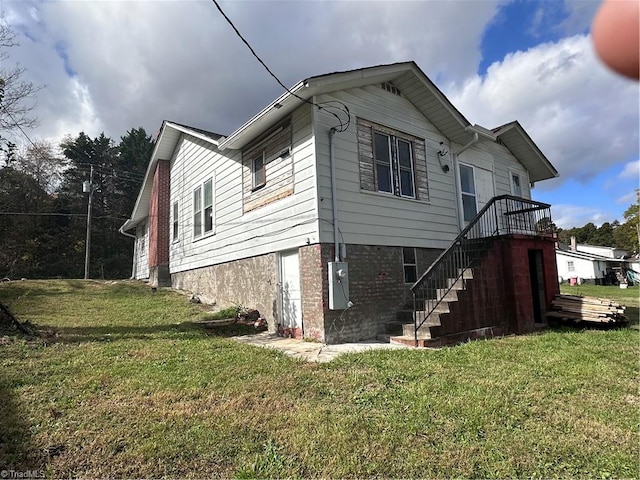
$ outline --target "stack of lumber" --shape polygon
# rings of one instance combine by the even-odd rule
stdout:
[[[571,295],[557,295],[552,302],[552,311],[546,314],[550,317],[569,320],[576,322],[592,322],[612,324],[616,324],[627,323],[628,321],[624,314],[625,306],[614,302],[612,300],[592,297],[586,297]]]

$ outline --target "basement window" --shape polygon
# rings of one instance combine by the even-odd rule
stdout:
[[[417,271],[416,252],[416,248],[411,248],[405,247],[402,249],[403,259],[404,282],[412,284],[417,281]]]

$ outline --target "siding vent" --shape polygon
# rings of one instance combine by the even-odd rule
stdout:
[[[398,96],[402,96],[400,91],[393,83],[389,82],[385,82],[381,84],[381,88],[382,88],[387,91]]]

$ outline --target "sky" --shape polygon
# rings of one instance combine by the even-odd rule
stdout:
[[[537,0],[341,1],[219,1],[223,9],[274,73],[289,87],[313,75],[396,62],[414,60],[470,122],[492,128],[517,119],[561,174],[559,178],[537,183],[532,198],[552,204],[553,221],[561,228],[623,220],[623,212],[633,202],[640,175],[638,83],[611,73],[595,56],[589,32],[590,24],[600,2],[593,0]],[[10,60],[26,68],[24,79],[44,87],[38,94],[35,111],[40,126],[26,132],[31,139],[45,139],[58,143],[65,136],[105,134],[117,141],[130,129],[142,127],[150,134],[156,133],[165,119],[228,135],[280,95],[283,91],[256,60],[209,0],[131,1],[56,1],[0,0],[4,20],[17,32],[20,46],[9,49]]]

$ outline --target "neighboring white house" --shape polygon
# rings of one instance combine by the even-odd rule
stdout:
[[[409,288],[491,198],[507,194],[529,199],[534,183],[557,176],[557,172],[517,121],[492,130],[470,124],[413,61],[316,76],[298,83],[227,137],[167,121],[163,122],[134,211],[121,230],[136,233],[136,277],[189,290],[219,305],[242,304],[256,308],[267,318],[270,330],[332,342],[372,338],[412,299]]]
[[[610,269],[607,258],[598,255],[567,249],[556,249],[556,259],[559,279],[563,282],[569,282],[571,278],[579,282],[586,281],[590,281],[603,280]]]

